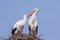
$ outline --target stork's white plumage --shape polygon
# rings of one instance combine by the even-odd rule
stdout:
[[[37,19],[36,16],[38,12],[38,9],[36,7],[34,10],[30,15],[31,17],[29,21],[29,31],[32,35],[32,33],[35,34],[33,33],[37,34],[38,27],[37,23]]]
[[[24,24],[26,23],[27,19],[28,16],[26,15],[24,15],[23,19],[16,22],[14,25],[12,30],[12,34],[16,34],[18,31],[22,32],[23,30]]]

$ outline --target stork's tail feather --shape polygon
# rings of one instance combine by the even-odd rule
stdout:
[[[38,29],[38,25],[36,28],[36,34],[37,36]]]
[[[11,33],[14,34],[17,29],[16,27],[15,29],[13,29]]]
[[[29,32],[31,35],[31,29],[29,24]]]

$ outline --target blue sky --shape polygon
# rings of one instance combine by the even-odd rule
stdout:
[[[59,32],[60,28],[60,0],[0,0],[0,36],[7,36],[11,34],[11,29],[14,23],[19,20],[22,19],[23,15],[26,14],[31,13],[32,12],[34,8],[38,8],[39,10],[39,14],[37,16],[38,24],[39,28],[38,31],[38,35],[42,35],[41,34],[45,36],[43,36],[44,40],[60,40],[60,30]],[[27,22],[24,28],[24,31],[22,32],[27,33],[29,32],[28,29],[28,24]]]

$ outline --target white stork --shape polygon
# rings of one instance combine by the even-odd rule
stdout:
[[[31,17],[29,21],[29,30],[30,34],[37,35],[38,28],[36,15],[37,15],[38,11],[38,9],[36,7],[34,10],[30,15]]]
[[[28,15],[24,15],[22,20],[17,21],[14,25],[12,29],[12,34],[16,34],[18,31],[22,33],[25,22],[26,23]]]

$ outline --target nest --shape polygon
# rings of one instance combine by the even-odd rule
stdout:
[[[34,36],[30,34],[24,34],[20,33],[22,34],[18,33],[13,35],[12,35],[8,38],[6,39],[9,40],[42,40],[36,36]]]

